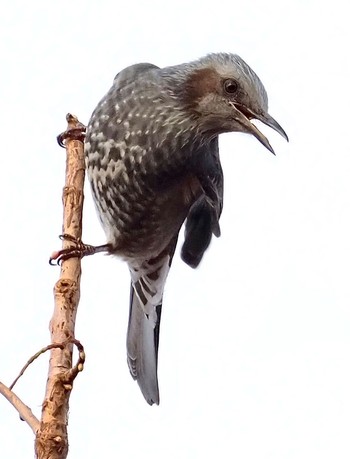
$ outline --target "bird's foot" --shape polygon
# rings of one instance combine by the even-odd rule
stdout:
[[[78,121],[77,123],[77,127],[72,128],[68,129],[62,133],[57,136],[57,141],[59,145],[63,148],[65,148],[65,141],[68,140],[78,140],[84,143],[86,128],[82,123]]]
[[[111,248],[111,244],[106,244],[98,246],[89,245],[84,243],[80,240],[68,234],[59,235],[59,239],[71,242],[73,245],[68,248],[53,252],[49,260],[49,265],[61,265],[63,261],[67,260],[74,257],[80,258],[80,259],[86,256],[101,252],[109,252]]]

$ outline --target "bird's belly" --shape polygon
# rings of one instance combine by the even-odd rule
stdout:
[[[102,196],[95,196],[98,213],[108,241],[112,247],[111,253],[126,258],[150,259],[156,256],[165,249],[169,243],[178,232],[188,213],[189,209],[200,192],[200,186],[198,180],[193,177],[187,177],[178,182],[162,190],[139,189],[136,193],[133,188],[118,189],[118,194],[111,189]]]

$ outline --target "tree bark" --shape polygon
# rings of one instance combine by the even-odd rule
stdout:
[[[77,373],[83,369],[84,353],[82,346],[75,339],[75,323],[80,294],[81,260],[77,257],[62,261],[60,277],[54,288],[54,298],[55,302],[53,316],[50,322],[51,342],[65,344],[62,349],[58,347],[51,349],[48,377],[40,424],[36,437],[35,446],[35,452],[38,459],[66,459],[68,452],[68,436],[67,431],[68,421],[69,401],[74,379]],[[76,117],[67,114],[68,129],[60,137],[61,145],[63,140],[66,148],[66,178],[63,193],[63,234],[67,234],[79,241],[82,235],[83,190],[85,173],[84,146],[82,139],[83,126]],[[73,344],[78,345],[79,355],[79,363],[72,369],[72,360]],[[67,248],[71,245],[71,241],[63,240],[63,248]],[[78,135],[80,131],[80,140]]]

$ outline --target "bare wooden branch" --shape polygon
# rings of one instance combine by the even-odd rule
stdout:
[[[0,381],[0,392],[14,407],[18,412],[21,418],[22,419],[27,422],[27,423],[31,428],[35,435],[39,428],[40,423],[39,421],[32,412],[30,408],[24,404],[16,394],[10,389],[2,383]]]
[[[47,351],[52,349],[54,348],[58,348],[63,349],[64,345],[65,344],[58,344],[54,343],[47,346],[43,348],[31,357],[24,366],[17,377],[9,387],[11,391],[20,378],[24,373],[31,363],[32,363],[41,355]]]
[[[63,349],[55,348],[51,350],[48,378],[42,412],[40,427],[37,433],[35,445],[37,459],[65,459],[68,453],[68,437],[67,433],[69,400],[74,378],[79,371],[72,369],[72,344],[68,344]],[[75,116],[67,114],[68,129],[57,139],[65,145],[67,154],[66,165],[66,180],[63,192],[63,205],[64,209],[62,233],[70,235],[80,241],[82,233],[83,190],[85,172],[84,149],[82,139],[84,128]],[[74,336],[75,322],[80,293],[81,262],[79,258],[71,258],[62,262],[60,278],[54,288],[55,305],[53,316],[50,323],[51,343],[65,343],[69,341],[76,344]],[[63,239],[63,249],[68,247],[69,242]],[[83,352],[80,348],[79,355]]]
[[[79,372],[83,371],[85,360],[85,353],[83,345],[77,340],[73,339],[75,340],[72,340],[77,347],[79,352],[78,359],[77,363],[75,364],[69,372],[67,372],[66,377],[67,383],[73,382],[75,378]]]

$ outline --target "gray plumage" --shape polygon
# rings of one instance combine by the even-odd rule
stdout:
[[[218,135],[225,132],[239,131],[253,134],[263,145],[273,152],[267,140],[249,120],[257,118],[287,138],[285,132],[267,112],[267,94],[259,78],[241,58],[234,54],[210,54],[194,62],[161,69],[151,64],[139,64],[126,68],[115,77],[112,87],[94,111],[88,126],[85,145],[87,170],[97,210],[111,248],[110,253],[122,257],[128,264],[131,276],[130,312],[127,339],[128,364],[131,374],[138,382],[147,403],[159,403],[157,372],[160,319],[164,287],[175,249],[180,228],[186,219],[185,238],[181,254],[183,260],[191,267],[197,267],[210,243],[212,235],[220,236],[219,221],[223,204],[223,178],[218,149]]]

